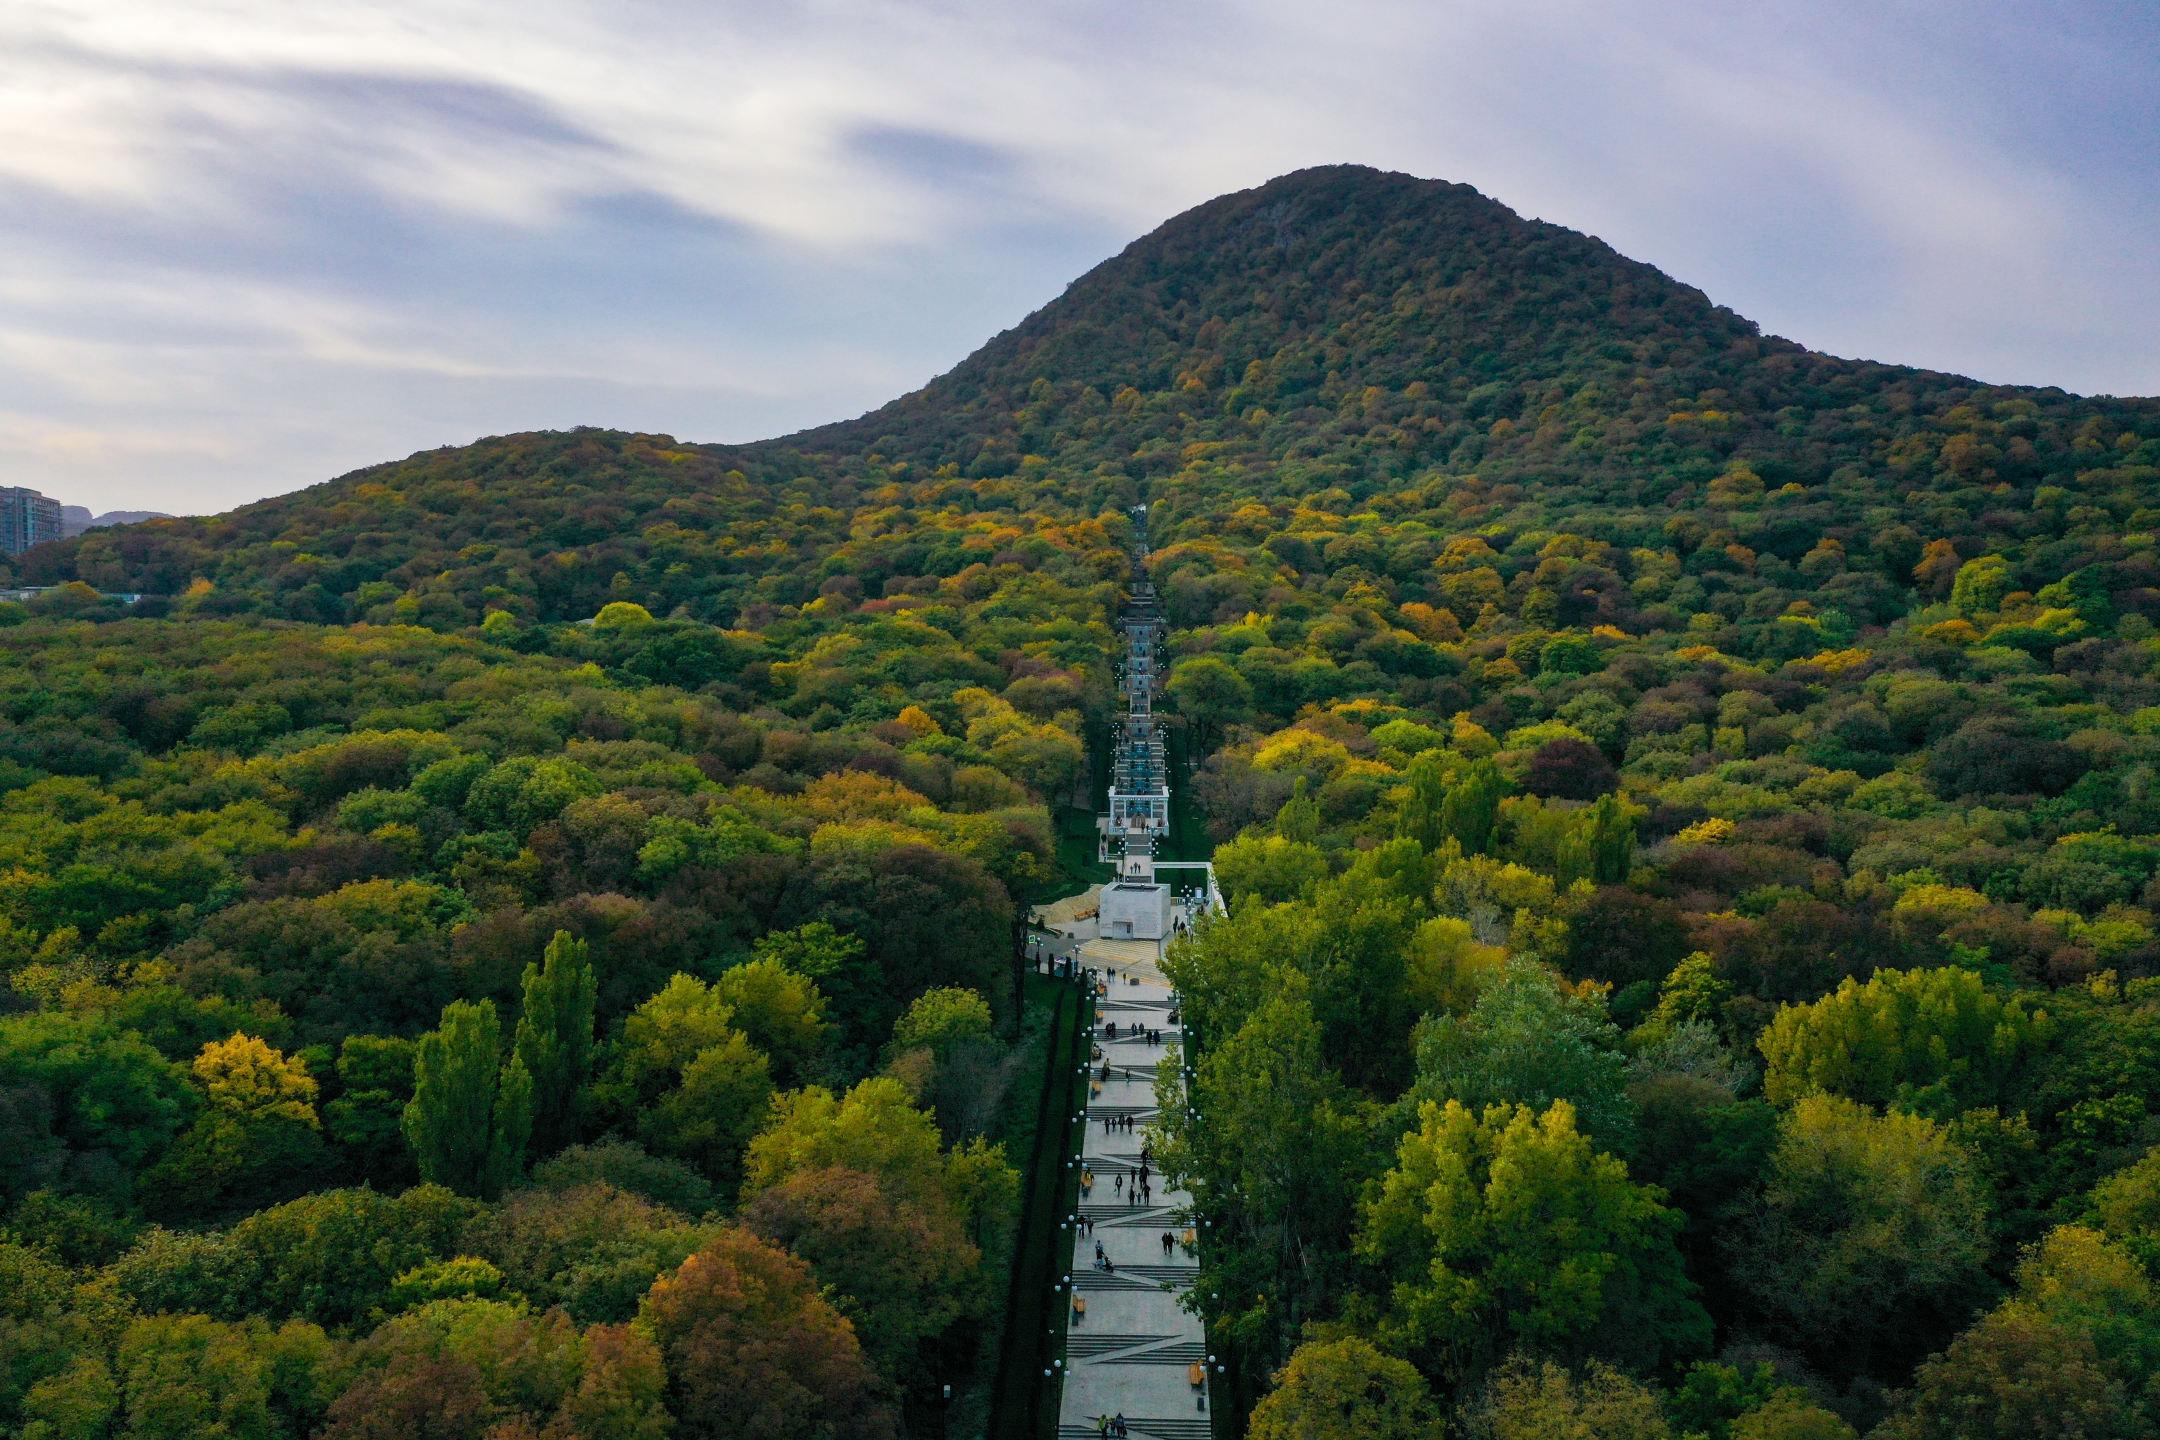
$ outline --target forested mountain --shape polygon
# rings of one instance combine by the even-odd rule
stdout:
[[[1520,218],[1465,187],[1340,167],[1299,173],[1179,216],[925,389],[858,420],[754,446],[719,447],[598,431],[512,436],[419,455],[217,517],[105,529],[39,552],[21,577],[175,596],[209,580],[188,609],[328,622],[413,620],[441,628],[503,608],[521,619],[582,620],[611,598],[730,625],[751,605],[800,605],[841,573],[879,591],[998,557],[984,536],[1006,526],[1070,552],[1046,522],[1071,523],[1148,494],[1159,539],[1206,541],[1241,553],[1294,526],[1295,510],[1368,520],[1307,533],[1384,543],[1360,568],[1417,586],[1434,557],[1393,544],[1399,518],[1439,510],[1426,526],[1448,534],[1511,520],[1690,555],[1711,535],[1796,566],[1825,534],[1891,591],[1858,599],[1864,621],[1890,619],[1926,541],[1947,540],[1960,555],[2031,554],[2033,590],[2084,557],[2055,543],[2107,518],[2135,532],[2154,476],[2149,440],[2160,402],[2097,400],[1830,358],[1771,337],[1695,292],[1583,235]]]
[[[1172,634],[1171,711],[1231,907],[1170,957],[1200,1046],[1189,1098],[1172,1072],[1153,1144],[1204,1220],[1202,1307],[1255,1436],[1603,1433],[1726,1437],[2130,1435],[2160,1419],[2160,401],[2083,398],[1814,354],[1590,238],[1522,219],[1466,188],[1345,166],[1298,173],[1178,216],[931,385],[858,420],[746,447],[592,430],[503,437],[379,466],[223,516],[105,528],[28,552],[6,579],[60,587],[0,613],[0,1433],[184,1435],[194,1414],[258,1435],[737,1435],[890,1435],[903,1416],[982,1434],[1043,1039],[1017,1017],[1008,937],[1020,904],[1084,882],[1086,755],[1099,740],[1132,504],[1145,503]]]

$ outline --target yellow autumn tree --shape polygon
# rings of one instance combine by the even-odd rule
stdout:
[[[260,1038],[235,1032],[228,1040],[208,1042],[192,1064],[193,1075],[204,1091],[211,1107],[247,1120],[277,1116],[313,1127],[320,1127],[314,1106],[318,1085],[299,1059],[287,1056]]]

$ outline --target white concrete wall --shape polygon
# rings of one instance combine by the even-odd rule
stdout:
[[[1169,886],[1160,884],[1144,886],[1117,883],[1104,886],[1100,893],[1099,937],[1106,939],[1159,940],[1171,934],[1174,896]]]

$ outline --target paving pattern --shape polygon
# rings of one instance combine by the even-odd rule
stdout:
[[[1092,1070],[1083,1161],[1094,1183],[1081,1202],[1080,1216],[1093,1222],[1093,1234],[1079,1232],[1069,1266],[1073,1295],[1087,1306],[1070,1323],[1060,1420],[1062,1440],[1097,1436],[1098,1417],[1123,1415],[1130,1435],[1151,1440],[1206,1440],[1210,1433],[1205,1384],[1193,1384],[1193,1367],[1205,1361],[1203,1326],[1177,1303],[1197,1275],[1197,1260],[1185,1242],[1187,1193],[1166,1188],[1152,1162],[1145,1204],[1135,1199],[1145,1125],[1153,1116],[1155,1067],[1180,1031],[1169,1024],[1170,990],[1163,984],[1112,974],[1107,995],[1097,1000],[1096,1044],[1103,1051]],[[1100,1244],[1113,1269],[1094,1268],[1095,1245]],[[1093,1083],[1106,1063],[1111,1073],[1095,1092]],[[1153,1043],[1134,1031],[1156,1031]],[[1174,1242],[1166,1253],[1161,1240],[1166,1233]]]

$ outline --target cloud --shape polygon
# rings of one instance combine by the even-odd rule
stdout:
[[[1588,230],[1805,344],[2016,381],[2130,393],[2160,390],[2145,323],[2160,301],[2160,141],[2142,120],[2160,99],[2160,20],[2130,7],[2031,17],[2010,4],[1614,5],[1561,0],[1210,4],[813,3],[808,5],[382,2],[110,0],[96,7],[23,4],[0,13],[0,465],[71,503],[212,509],[419,448],[506,429],[602,422],[710,439],[751,439],[857,413],[921,383],[1176,210],[1302,165],[1352,160],[1469,182],[1525,213]]]

